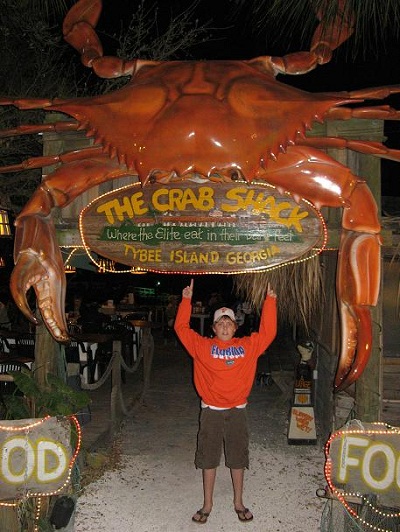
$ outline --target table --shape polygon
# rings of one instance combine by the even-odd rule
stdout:
[[[0,367],[5,364],[7,364],[11,362],[14,363],[14,362],[18,363],[23,364],[29,368],[30,369],[32,369],[32,366],[34,362],[34,359],[27,357],[22,356],[12,357],[5,355],[0,355]]]
[[[151,313],[150,307],[130,306],[128,305],[116,306],[101,306],[98,310],[99,313],[109,316],[117,316],[123,319],[127,317],[132,314],[142,319],[148,319]]]
[[[204,314],[192,313],[191,316],[191,318],[199,319],[200,323],[200,333],[203,337],[204,335],[204,326],[205,320],[209,318],[210,316],[210,314]]]
[[[27,332],[29,331],[24,331],[9,329],[5,329],[1,328],[0,331],[0,337],[3,338],[15,340],[20,339],[35,339],[35,333]]]

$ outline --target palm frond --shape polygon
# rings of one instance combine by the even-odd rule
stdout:
[[[290,46],[293,40],[300,40],[306,50],[318,21],[316,16],[317,12],[323,13],[323,21],[327,26],[337,18],[347,20],[350,16],[354,16],[354,35],[347,45],[348,53],[355,56],[361,53],[365,56],[374,55],[380,51],[385,50],[385,43],[389,36],[398,37],[400,30],[400,2],[396,0],[333,0],[230,0],[235,6],[236,16],[246,17],[248,21],[258,34],[265,34],[267,39],[274,44],[282,43],[286,46]]]
[[[251,302],[255,310],[259,311],[265,298],[268,282],[277,294],[278,304],[278,311],[280,319],[291,324],[301,325],[307,332],[313,314],[321,305],[324,299],[321,268],[319,257],[317,256],[306,261],[287,265],[283,267],[262,272],[241,274],[233,277],[233,289],[240,298]]]
[[[50,18],[52,14],[60,15],[64,15],[68,7],[72,5],[71,0],[35,0],[35,2],[32,2],[32,9],[35,9],[39,13],[47,18]]]

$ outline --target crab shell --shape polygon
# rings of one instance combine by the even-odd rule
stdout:
[[[74,151],[56,156],[25,160],[17,169],[60,163],[56,170],[47,176],[18,217],[15,245],[15,268],[12,275],[11,288],[16,302],[28,318],[36,322],[26,300],[25,292],[31,285],[36,290],[40,310],[47,327],[57,341],[67,341],[69,337],[64,314],[65,280],[61,255],[57,248],[51,213],[54,207],[64,207],[88,188],[119,177],[137,174],[141,183],[185,179],[194,173],[209,177],[216,174],[224,181],[241,178],[251,182],[254,178],[263,179],[278,188],[310,201],[318,208],[325,206],[343,208],[343,228],[337,278],[337,294],[340,305],[342,343],[335,385],[337,389],[346,387],[359,377],[369,358],[372,342],[370,306],[376,304],[379,291],[380,267],[380,228],[375,201],[367,186],[345,166],[325,154],[324,148],[346,148],[400,161],[399,153],[375,142],[325,138],[306,138],[305,133],[314,121],[357,118],[398,119],[397,111],[387,106],[348,108],[347,104],[382,98],[400,91],[398,86],[339,93],[307,93],[279,82],[274,78],[278,72],[298,73],[307,71],[330,58],[329,52],[347,38],[351,31],[333,32],[329,45],[316,40],[312,53],[294,54],[284,60],[266,56],[247,61],[187,61],[157,62],[136,60],[126,63],[114,58],[102,57],[102,50],[93,31],[101,8],[100,0],[80,0],[71,10],[63,26],[67,40],[81,52],[83,63],[110,77],[129,74],[133,77],[126,86],[110,94],[73,100],[1,99],[0,104],[62,112],[75,120],[38,126],[25,126],[4,132],[2,136],[54,131],[84,130],[94,141],[93,147]],[[17,170],[14,166],[2,168],[2,172]]]
[[[310,128],[313,121],[321,121],[332,108],[353,101],[348,93],[311,94],[291,87],[275,80],[271,64],[264,57],[250,61],[223,61],[148,63],[139,64],[131,82],[121,89],[106,95],[56,103],[48,108],[74,117],[80,124],[79,129],[85,129],[111,158],[117,157],[120,164],[126,164],[145,184],[154,171],[173,172],[182,177],[194,172],[207,176],[217,172],[228,175],[239,174],[249,181],[263,173],[270,159],[274,160]]]

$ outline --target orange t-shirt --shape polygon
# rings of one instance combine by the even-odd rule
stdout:
[[[252,387],[257,366],[257,359],[266,349],[275,337],[277,328],[277,320],[276,297],[267,297],[263,305],[258,332],[254,332],[249,336],[241,338],[233,338],[228,342],[202,336],[190,328],[191,300],[187,298],[183,298],[179,306],[174,327],[177,334],[182,343],[194,361],[194,383],[197,391],[204,403],[219,408],[232,408],[246,403]]]

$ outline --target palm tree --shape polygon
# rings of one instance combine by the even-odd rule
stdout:
[[[343,13],[345,19],[349,13],[354,13],[355,28],[354,37],[349,44],[351,55],[361,52],[365,54],[375,53],[385,48],[385,42],[388,36],[398,36],[400,29],[400,2],[395,0],[267,0],[230,0],[236,7],[236,11],[246,18],[256,29],[258,33],[266,34],[269,30],[273,33],[275,40],[283,40],[286,44],[290,44],[290,35],[300,36],[305,42],[309,42],[309,37],[315,27],[316,21],[315,12],[323,13],[326,21],[335,19],[339,13]]]

